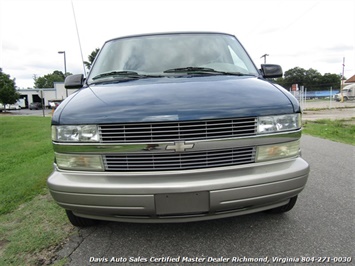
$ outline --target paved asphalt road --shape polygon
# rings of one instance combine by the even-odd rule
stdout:
[[[135,261],[158,258],[169,261],[180,256],[180,261],[185,257],[204,260],[200,265],[206,265],[210,256],[216,259],[225,258],[229,262],[222,265],[264,265],[261,263],[246,264],[242,263],[232,263],[233,258],[242,260],[250,258],[267,258],[271,265],[275,265],[272,260],[277,257],[284,261],[303,259],[310,261],[321,259],[324,263],[307,263],[303,265],[333,265],[342,263],[334,263],[333,258],[351,257],[352,262],[345,265],[355,265],[355,232],[354,228],[355,206],[354,196],[355,186],[355,147],[308,136],[302,136],[303,157],[311,164],[311,172],[307,186],[300,195],[297,203],[293,210],[283,215],[273,215],[262,213],[212,221],[180,224],[133,224],[105,222],[95,227],[79,230],[79,236],[74,236],[71,240],[58,254],[69,258],[69,265],[106,265],[110,263],[95,263],[89,261],[109,260],[113,258],[118,261],[127,260]],[[115,262],[110,265],[174,265],[173,263],[123,263]],[[180,263],[175,265],[197,265],[196,263]],[[289,262],[282,265],[298,265],[303,264]],[[211,262],[208,265],[221,265],[223,263]]]

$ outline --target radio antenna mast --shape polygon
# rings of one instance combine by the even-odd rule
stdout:
[[[75,11],[73,3],[73,1],[71,1],[73,14],[74,16],[75,23],[77,35],[80,49],[81,56],[83,67],[84,73],[83,71],[84,75],[84,78],[86,78],[86,72],[84,62],[82,50],[80,39],[77,23],[76,18]]]

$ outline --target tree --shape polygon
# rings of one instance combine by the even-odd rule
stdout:
[[[283,78],[279,78],[275,81],[282,86],[287,89],[291,88],[292,84],[297,84],[300,86],[304,86],[309,91],[325,90],[331,87],[334,89],[339,89],[340,85],[340,76],[336,74],[331,74],[327,73],[322,75],[316,70],[311,68],[307,70],[299,67],[296,67],[285,71]]]
[[[16,90],[15,79],[11,79],[10,76],[2,72],[2,70],[0,67],[0,101],[4,106],[4,107],[8,104],[14,104],[18,100],[20,95],[19,94]]]
[[[311,69],[306,70],[304,79],[304,83],[303,86],[309,90],[319,90],[320,88],[319,84],[320,84],[322,76],[321,73],[314,69],[310,68]]]
[[[48,74],[41,77],[34,76],[34,87],[37,88],[53,88],[54,86],[54,82],[64,82],[65,78],[63,72],[56,70],[51,74]],[[66,76],[70,75],[72,73],[66,73]]]
[[[332,87],[333,90],[340,90],[341,79],[341,75],[335,74],[326,73],[322,76],[319,86],[323,89],[329,89],[329,87]]]
[[[305,80],[306,70],[302,68],[298,67],[295,67],[295,68],[285,71],[284,76],[284,80],[283,84],[286,88],[290,88],[292,85],[293,84],[297,84],[301,86],[304,85]]]
[[[98,48],[97,48],[88,56],[88,60],[90,61],[84,61],[84,63],[88,70],[90,70],[91,67],[100,49]]]

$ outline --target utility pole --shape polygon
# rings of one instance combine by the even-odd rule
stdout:
[[[340,87],[341,95],[341,102],[344,102],[343,93],[344,79],[345,81],[344,75],[345,61],[345,57],[343,57],[342,71],[341,84],[341,89]]]
[[[264,58],[264,64],[266,64],[266,57],[270,55],[269,54],[265,54],[263,55],[259,58]]]

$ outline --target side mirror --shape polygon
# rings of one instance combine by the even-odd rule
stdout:
[[[74,75],[67,76],[64,83],[65,88],[68,89],[78,89],[83,87],[84,79],[84,78],[83,74],[78,74]]]
[[[264,78],[273,78],[282,77],[283,73],[281,66],[272,64],[262,64],[261,67],[262,74]]]

